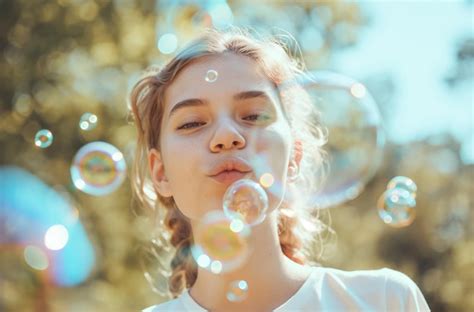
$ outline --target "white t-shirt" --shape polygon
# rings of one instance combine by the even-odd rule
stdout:
[[[406,275],[397,271],[385,268],[377,270],[345,271],[329,268],[315,267],[309,277],[297,292],[284,303],[273,311],[278,312],[313,311],[326,311],[330,312],[345,311],[430,311],[424,297],[416,284]],[[177,298],[164,303],[146,308],[143,312],[186,311],[206,312],[207,311],[192,299],[187,290]]]

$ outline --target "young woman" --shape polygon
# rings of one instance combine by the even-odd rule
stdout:
[[[257,38],[239,29],[224,32],[210,31],[190,44],[160,70],[155,70],[137,83],[132,92],[131,105],[138,131],[138,141],[133,180],[135,192],[141,203],[154,211],[158,227],[162,226],[162,235],[175,249],[169,280],[169,290],[174,299],[148,308],[144,311],[413,311],[424,311],[429,309],[418,287],[404,274],[388,269],[348,272],[308,265],[312,250],[323,227],[312,207],[305,201],[322,180],[324,134],[318,122],[318,114],[305,91],[298,84],[296,78],[303,73],[302,62],[292,59],[277,41]],[[253,225],[245,240],[245,258],[228,270],[211,270],[205,265],[198,265],[192,252],[193,247],[208,244],[203,235],[198,235],[197,230],[203,227],[210,213],[222,211],[224,194],[231,184],[245,178],[261,184],[265,173],[270,180],[263,188],[268,196],[268,206],[263,221]],[[230,300],[227,294],[234,281],[246,281],[239,300]]]

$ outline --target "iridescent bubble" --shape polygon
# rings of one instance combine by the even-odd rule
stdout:
[[[229,286],[229,288],[226,295],[227,299],[232,302],[238,302],[242,301],[246,299],[248,294],[248,283],[244,280],[237,280],[232,282]]]
[[[42,148],[46,148],[50,146],[52,144],[53,140],[53,135],[50,130],[46,129],[42,129],[37,132],[35,136],[35,145],[38,147]]]
[[[321,189],[314,194],[313,199],[314,204],[322,208],[334,206],[355,198],[362,192],[367,182],[371,180],[380,166],[385,140],[379,110],[374,100],[364,85],[349,77],[332,72],[322,71],[315,71],[302,76],[297,80],[309,94],[311,100],[321,113],[321,126],[327,129],[328,141],[322,148],[327,152],[329,169],[326,180]],[[289,81],[287,90],[291,93],[293,85]]]
[[[401,188],[390,188],[385,191],[379,199],[377,205],[380,218],[387,224],[393,227],[402,227],[410,225],[414,220],[416,213],[415,209],[416,201],[412,194],[406,190]]]
[[[76,154],[74,158],[73,163],[70,169],[72,180],[76,188],[91,195],[99,196],[108,194],[114,191],[121,185],[125,178],[126,174],[126,163],[122,153],[114,146],[108,143],[98,141],[84,145]]]
[[[416,197],[417,187],[413,180],[407,177],[403,176],[396,176],[390,180],[387,186],[387,189],[399,188],[404,189],[410,193],[411,193],[413,197]]]
[[[211,83],[216,81],[218,77],[218,72],[216,70],[212,70],[212,69],[207,71],[205,78],[206,81]]]
[[[81,117],[80,119],[79,126],[82,130],[87,131],[93,130],[96,127],[98,119],[96,115],[91,113],[84,113]]]
[[[192,254],[198,265],[216,274],[232,270],[240,266],[249,254],[249,247],[247,243],[247,239],[250,233],[249,227],[245,227],[239,231],[235,231],[231,229],[231,221],[225,217],[222,211],[213,211],[205,216],[202,221],[195,229],[195,243],[191,249]]]
[[[268,206],[268,196],[261,186],[257,183],[249,179],[241,179],[229,186],[223,198],[223,207],[225,215],[231,220],[238,219],[251,226],[259,224],[265,219]]]

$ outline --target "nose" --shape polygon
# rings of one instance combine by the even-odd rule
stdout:
[[[223,120],[218,126],[210,142],[210,148],[211,152],[215,153],[219,152],[223,150],[229,150],[233,148],[241,149],[245,147],[246,143],[244,136],[240,133],[231,120]]]

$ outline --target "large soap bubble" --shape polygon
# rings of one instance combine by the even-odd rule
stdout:
[[[385,140],[378,108],[374,100],[364,85],[349,77],[332,72],[324,71],[314,71],[299,77],[299,82],[309,94],[313,102],[321,113],[321,120],[322,126],[328,129],[328,142],[325,148],[329,158],[329,172],[323,188],[314,194],[314,203],[323,208],[337,205],[354,198],[360,194],[369,180],[374,176],[381,162]]]

